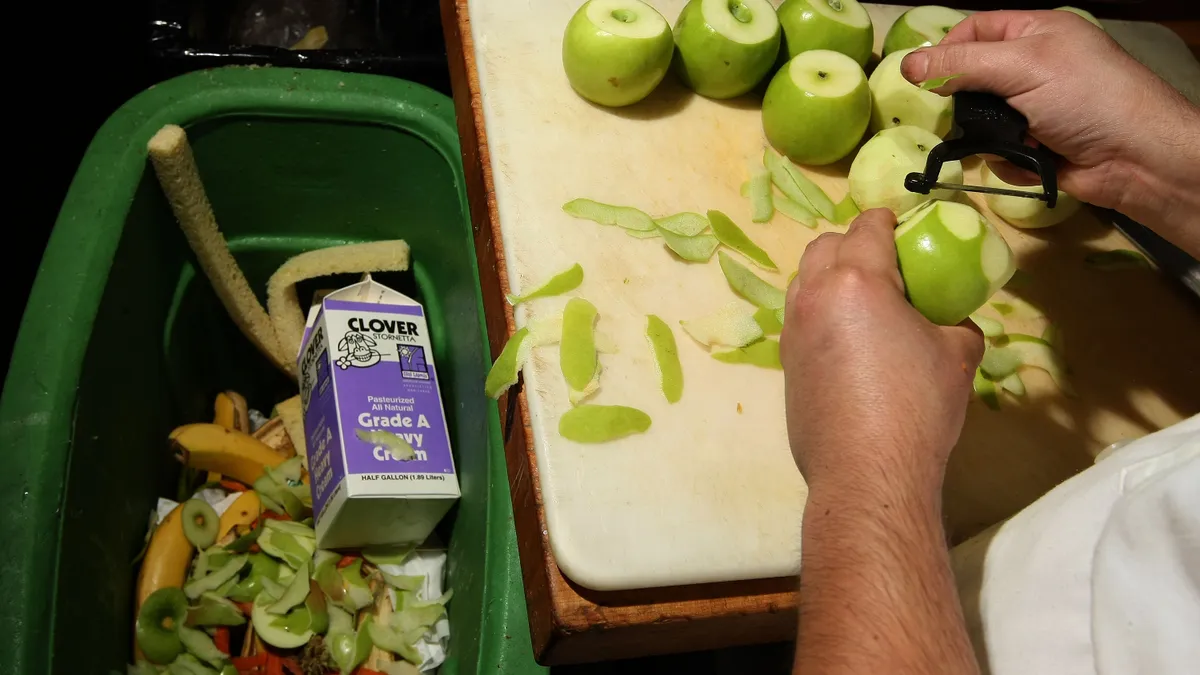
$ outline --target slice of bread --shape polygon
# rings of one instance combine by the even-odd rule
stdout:
[[[305,314],[300,305],[295,284],[306,280],[336,274],[404,271],[409,268],[410,248],[404,240],[385,240],[325,248],[302,253],[286,261],[271,277],[268,283],[268,309],[278,342],[292,360],[293,366],[299,352],[305,324]]]
[[[246,337],[279,368],[293,377],[296,373],[295,360],[291,353],[281,350],[268,314],[253,292],[220,231],[202,183],[185,131],[177,125],[167,125],[157,132],[148,143],[148,153],[161,186],[188,242],[219,298],[234,322]]]

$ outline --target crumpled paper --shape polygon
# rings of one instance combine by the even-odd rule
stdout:
[[[216,488],[207,488],[197,492],[193,498],[201,499],[213,507],[218,516],[222,515],[242,493],[236,492],[226,494],[225,490]],[[164,498],[159,498],[155,509],[157,517],[155,524],[161,523],[168,514],[178,506],[179,502]]]
[[[401,565],[388,564],[379,566],[382,571],[394,575],[412,576],[423,575],[425,579],[423,586],[416,592],[420,601],[432,601],[437,599],[444,593],[443,580],[447,554],[444,550],[417,550]],[[436,671],[445,660],[450,636],[450,625],[447,617],[443,615],[426,635],[414,645],[423,660],[417,668],[424,673]],[[389,589],[392,604],[396,606],[396,597],[394,589]]]

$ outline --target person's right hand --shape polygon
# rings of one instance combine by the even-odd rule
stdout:
[[[917,50],[904,58],[901,72],[913,83],[958,74],[936,91],[945,95],[959,90],[986,91],[1002,96],[1028,119],[1030,136],[1065,158],[1059,170],[1059,188],[1084,201],[1116,210],[1148,226],[1195,255],[1200,255],[1200,109],[1130,56],[1103,31],[1072,13],[1061,11],[1002,11],[972,14],[952,29],[938,45]],[[992,165],[1009,182],[1024,182],[1014,175],[1015,167]]]

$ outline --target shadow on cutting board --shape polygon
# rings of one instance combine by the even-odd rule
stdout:
[[[700,97],[684,85],[673,72],[667,74],[659,86],[640,102],[625,107],[611,108],[588,102],[592,106],[609,114],[632,120],[654,120],[673,116],[679,113]],[[710,99],[711,102],[727,107],[742,110],[759,110],[762,104],[762,91],[755,90],[742,96],[723,100]]]
[[[672,73],[668,73],[660,85],[653,90],[646,98],[632,105],[616,108],[611,108],[588,102],[592,106],[609,114],[632,120],[653,120],[672,116],[685,109],[696,95],[690,90],[683,86]]]
[[[1200,314],[1193,299],[1175,281],[1152,269],[1098,270],[1083,263],[1089,253],[1116,248],[1133,248],[1121,235],[1086,210],[1054,229],[1021,231],[1020,235],[1047,242],[1024,252],[1018,266],[1032,277],[1031,282],[1010,292],[1043,311],[1064,336],[1064,352],[1077,397],[1069,398],[1056,391],[1041,371],[1024,371],[1026,382],[1046,378],[1024,401],[1004,394],[999,413],[974,400],[969,407],[964,433],[949,462],[943,497],[949,542],[958,543],[1007,518],[1071,476],[1091,466],[1095,455],[1110,443],[1138,437],[1200,412],[1200,391],[1193,385],[1200,380]]]

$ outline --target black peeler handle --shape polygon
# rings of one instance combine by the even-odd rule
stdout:
[[[1045,147],[1032,147],[1024,143],[1029,123],[1022,114],[1013,108],[1001,97],[989,93],[961,91],[954,93],[954,117],[958,134],[933,148],[929,153],[924,173],[912,172],[906,177],[905,186],[909,191],[927,195],[935,187],[943,164],[973,155],[986,154],[999,156],[1017,166],[1035,173],[1040,177],[1044,193],[1029,195],[1044,200],[1052,209],[1057,203],[1056,155]]]

